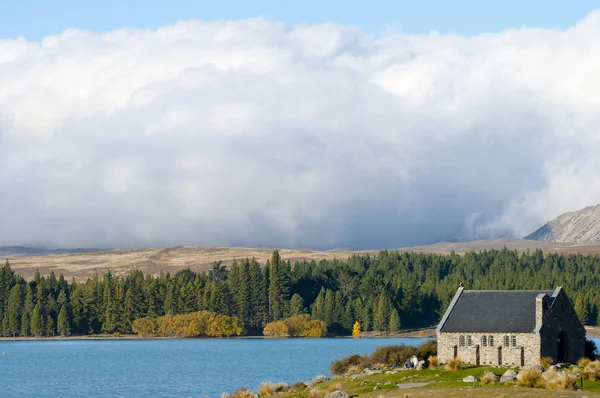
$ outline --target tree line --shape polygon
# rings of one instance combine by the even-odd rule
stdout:
[[[446,255],[382,251],[377,255],[354,255],[344,260],[298,261],[293,264],[283,260],[276,250],[264,266],[253,259],[238,260],[228,267],[217,261],[208,272],[195,273],[189,270],[161,274],[154,277],[135,270],[118,277],[109,272],[101,276],[97,275],[82,282],[73,281],[67,282],[63,276],[41,276],[38,271],[32,280],[27,281],[13,272],[8,261],[0,270],[0,328],[3,336],[36,336],[132,333],[132,322],[137,319],[206,311],[239,318],[249,334],[260,334],[267,323],[309,313],[311,319],[323,321],[330,332],[350,334],[355,321],[359,322],[363,331],[393,331],[405,327],[424,327],[436,324],[461,282],[468,289],[553,289],[558,286],[565,288],[583,322],[587,324],[600,324],[600,257],[580,254],[567,255],[549,254],[545,256],[539,251],[522,253],[504,249]]]

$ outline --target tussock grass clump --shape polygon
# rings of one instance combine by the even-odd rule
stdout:
[[[258,393],[260,397],[266,396],[273,395],[275,391],[276,386],[275,383],[269,382],[265,382],[263,383],[262,383],[258,390]]]
[[[541,358],[540,359],[540,365],[546,369],[550,367],[553,363],[554,362],[552,358],[550,357],[543,357]]]
[[[537,387],[544,387],[544,381],[542,377],[542,373],[538,370],[533,368],[527,368],[522,371],[520,377],[518,381],[518,385],[524,387],[528,387],[532,388]]]
[[[481,379],[482,384],[495,384],[497,381],[497,376],[491,372],[489,372],[485,374]]]
[[[447,362],[449,363],[446,364],[446,369],[452,371],[457,371],[461,369],[462,369],[462,360],[458,357],[457,357]]]
[[[590,361],[584,368],[582,373],[582,377],[586,380],[593,381],[600,379],[600,361],[596,360],[597,361]]]
[[[430,368],[431,367],[436,367],[439,365],[439,361],[437,356],[435,355],[431,355],[433,356],[429,356],[428,360]]]
[[[333,392],[342,390],[342,385],[338,383],[339,384],[334,384],[330,385],[327,389],[327,394],[333,393]]]
[[[244,388],[243,388],[241,389],[240,389],[231,394],[229,398],[252,398],[254,395],[254,393],[248,389]]]
[[[313,388],[313,389],[310,390],[307,398],[320,398],[321,396],[317,390]]]
[[[577,361],[577,366],[584,368],[588,366],[592,361],[591,359],[587,358],[584,357],[584,358],[579,359],[578,363]]]
[[[263,383],[262,383],[258,390],[259,397],[260,396],[269,396],[274,394],[278,392],[284,391],[289,388],[287,383],[279,383],[265,382]]]
[[[347,373],[350,374],[355,374],[360,373],[363,368],[357,365],[354,365],[349,367]]]
[[[544,386],[549,389],[566,390],[572,390],[576,389],[576,384],[577,380],[575,374],[565,371],[559,372],[555,370],[549,370],[544,372],[542,376],[544,381]]]

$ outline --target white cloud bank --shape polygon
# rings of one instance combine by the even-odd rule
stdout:
[[[72,29],[35,43],[21,39],[0,41],[0,244],[41,244],[61,246],[125,247],[167,245],[256,245],[323,248],[339,247],[368,248],[397,247],[446,240],[525,235],[557,214],[600,202],[600,12],[595,12],[568,30],[519,29],[477,36],[389,34],[377,40],[359,30],[330,24],[292,27],[260,19],[213,23],[190,21],[152,31],[124,29],[102,34]]]

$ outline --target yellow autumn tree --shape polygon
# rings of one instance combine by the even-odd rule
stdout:
[[[361,331],[360,326],[360,324],[357,320],[354,324],[353,328],[352,335],[354,338],[358,338],[360,335]]]
[[[324,337],[327,332],[326,323],[320,320],[311,320],[309,314],[304,314],[289,318],[279,321],[271,322],[266,325],[263,331],[263,336],[274,337]]]
[[[191,313],[176,315],[167,315],[156,318],[151,317],[136,319],[132,324],[132,331],[142,336],[181,337],[199,337],[203,336],[212,337],[225,337],[245,334],[245,330],[242,321],[235,317],[226,316],[207,311],[200,311]]]

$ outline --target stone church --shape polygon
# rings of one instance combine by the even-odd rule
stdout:
[[[585,344],[585,330],[564,290],[560,286],[553,291],[500,291],[466,290],[461,286],[454,296],[437,328],[438,356],[440,363],[444,363],[458,356],[463,362],[480,365],[506,365],[527,366],[538,365],[541,357],[552,357],[555,363],[575,363],[584,356]]]

